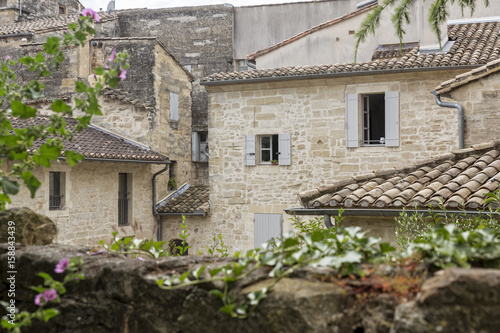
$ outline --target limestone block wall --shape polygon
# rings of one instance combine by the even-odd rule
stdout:
[[[120,236],[135,235],[139,238],[151,238],[156,221],[152,213],[152,191],[151,186],[152,170],[150,164],[136,163],[98,162],[85,161],[71,168],[65,163],[53,163],[50,169],[44,168],[38,168],[34,170],[34,174],[42,183],[34,199],[30,198],[29,191],[23,186],[18,195],[12,197],[12,207],[27,207],[39,213],[46,215],[56,223],[58,230],[57,242],[71,244],[96,245],[101,239],[110,240],[112,230],[118,230]],[[132,186],[130,203],[132,204],[132,213],[130,226],[118,227],[118,173],[127,173],[132,174]],[[61,210],[49,210],[49,171],[65,172],[65,207]],[[139,224],[139,228],[135,230],[131,227],[133,223]]]
[[[299,192],[334,182],[341,179],[382,169],[411,164],[412,162],[445,153],[458,147],[458,122],[455,110],[437,106],[431,92],[443,79],[453,77],[458,72],[450,71],[435,71],[422,73],[372,75],[303,80],[217,86],[207,86],[211,94],[209,126],[210,170],[210,196],[212,211],[209,232],[214,229],[221,229],[225,238],[235,251],[252,248],[254,239],[254,213],[284,214],[283,209],[300,206],[296,197]],[[345,94],[350,93],[377,93],[387,91],[399,91],[400,143],[398,147],[371,146],[355,148],[346,148],[345,131]],[[278,134],[287,133],[291,135],[291,166],[258,165],[244,166],[245,134],[261,135]],[[284,215],[284,232],[291,229],[291,223]]]
[[[451,99],[442,98],[443,101],[458,103],[463,106],[465,115],[465,147],[476,144],[498,139],[500,136],[500,121],[498,103],[500,95],[500,75],[496,73],[467,84],[450,92]]]
[[[187,242],[190,247],[189,252],[190,255],[196,255],[200,250],[202,255],[207,255],[207,246],[213,244],[213,237],[225,232],[218,226],[213,226],[210,221],[210,216],[185,216],[186,222],[188,225],[188,230],[190,235]],[[162,240],[167,241],[174,239],[180,239],[179,235],[182,231],[180,225],[182,222],[182,216],[164,216],[161,216],[162,230]]]

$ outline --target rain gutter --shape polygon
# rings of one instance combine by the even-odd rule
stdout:
[[[463,149],[464,147],[464,110],[462,106],[458,103],[444,102],[441,101],[440,97],[437,93],[436,91],[432,91],[432,93],[438,106],[443,107],[452,108],[456,108],[458,111],[458,121],[459,143],[459,149]]]
[[[221,85],[240,84],[281,81],[298,80],[319,79],[323,78],[346,77],[357,76],[376,75],[389,74],[410,73],[417,72],[461,70],[459,69],[470,70],[479,67],[479,65],[467,65],[463,66],[435,67],[401,69],[381,70],[368,70],[356,72],[329,73],[321,74],[314,74],[291,76],[286,76],[268,77],[258,78],[238,79],[215,81],[200,82],[200,85],[211,86]]]

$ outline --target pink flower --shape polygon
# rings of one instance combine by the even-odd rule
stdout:
[[[84,8],[82,12],[82,16],[89,16],[93,17],[96,22],[100,22],[100,18],[98,14],[91,9],[89,8]]]
[[[43,294],[37,294],[35,297],[35,301],[34,299],[35,304],[39,306],[43,306],[46,302],[44,298],[43,299]]]
[[[49,290],[45,290],[43,294],[43,298],[44,298],[46,302],[51,301],[57,298],[57,291],[55,289],[51,289]]]
[[[7,55],[6,57],[5,55],[5,60],[9,60],[10,58],[11,57]]]
[[[55,270],[53,270],[57,273],[63,273],[69,265],[69,260],[68,258],[64,258],[59,261],[59,262],[56,266]]]
[[[111,62],[115,59],[116,53],[116,49],[113,49],[112,52],[111,56],[109,57],[108,61]]]
[[[127,71],[123,69],[122,68],[120,65],[120,71],[121,71],[119,75],[118,76],[121,80],[122,81],[126,79],[126,75]]]

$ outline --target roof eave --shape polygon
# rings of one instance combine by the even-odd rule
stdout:
[[[338,77],[362,76],[371,75],[396,74],[417,72],[440,71],[444,71],[464,69],[473,69],[482,66],[483,64],[479,65],[446,66],[438,67],[415,68],[401,69],[377,70],[368,71],[346,72],[338,73],[316,74],[312,74],[296,76],[287,76],[269,77],[257,78],[239,79],[215,81],[210,81],[200,82],[201,85],[210,86],[240,84],[287,81],[294,80],[299,80],[320,79]]]
[[[426,216],[433,216],[442,212],[444,214],[478,215],[490,215],[488,214],[500,215],[499,213],[482,210],[446,210],[446,212],[436,209],[431,212],[426,209],[387,208],[383,209],[351,208],[289,208],[283,210],[289,215],[308,215],[312,216],[316,215],[331,216],[336,216],[340,214],[343,216],[356,217],[396,217],[405,212],[409,214],[413,214],[417,213]]]

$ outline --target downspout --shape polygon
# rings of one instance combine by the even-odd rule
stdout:
[[[158,213],[156,209],[156,177],[162,173],[168,170],[171,163],[172,162],[168,162],[163,169],[162,169],[154,174],[152,178],[152,184],[153,192],[152,190],[153,202],[153,214],[157,216],[157,241],[161,241],[161,220],[160,216],[157,215]]]
[[[256,69],[256,66],[248,61],[248,59],[245,59],[245,62],[247,66],[253,69]]]
[[[19,3],[19,19],[21,19],[22,15],[22,4],[23,4],[22,0],[20,0]]]
[[[331,221],[331,216],[329,215],[324,215],[324,223],[325,225],[328,229],[333,227],[333,225]]]
[[[459,103],[442,102],[439,95],[435,92],[437,91],[432,91],[432,93],[435,97],[435,100],[438,106],[442,107],[455,108],[458,110],[458,119],[459,141],[459,149],[463,149],[464,147],[464,112],[463,108]]]

